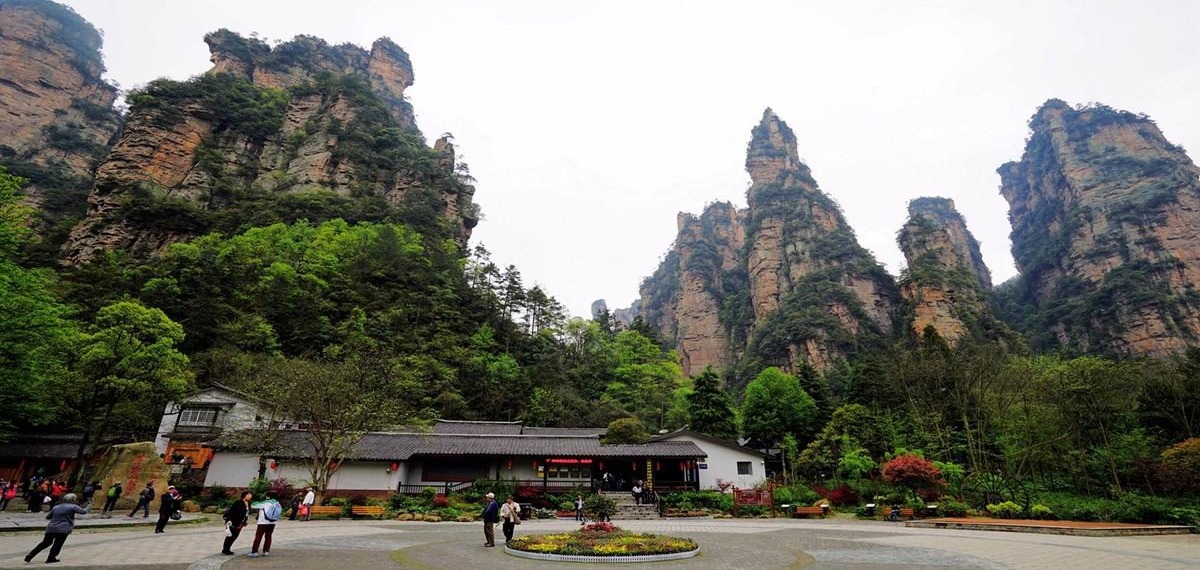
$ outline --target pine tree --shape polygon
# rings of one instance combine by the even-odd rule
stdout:
[[[704,368],[701,374],[694,378],[694,391],[687,398],[691,429],[720,439],[737,440],[737,429],[734,419],[730,397],[721,387],[718,376],[711,366]]]

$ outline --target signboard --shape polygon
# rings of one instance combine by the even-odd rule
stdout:
[[[745,506],[761,506],[770,508],[774,515],[774,506],[773,495],[770,489],[761,490],[753,489],[742,490],[734,488],[733,506],[735,517],[740,507]]]
[[[593,460],[589,458],[551,458],[546,460],[546,463],[553,464],[583,465],[588,465],[592,464]]]
[[[699,465],[698,463],[698,468],[703,470],[707,470],[708,466],[708,464],[706,463],[700,463]]]

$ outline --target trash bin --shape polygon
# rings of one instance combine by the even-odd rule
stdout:
[[[529,520],[534,506],[530,503],[518,503],[520,509],[519,518],[522,520]]]

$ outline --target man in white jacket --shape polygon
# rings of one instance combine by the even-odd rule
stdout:
[[[306,493],[303,499],[302,504],[305,512],[304,519],[305,521],[310,520],[312,508],[315,502],[315,493],[312,487],[306,488]]]

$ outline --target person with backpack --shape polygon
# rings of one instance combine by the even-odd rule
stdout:
[[[249,491],[244,491],[239,498],[239,500],[232,505],[224,512],[223,517],[226,527],[226,536],[221,554],[226,555],[233,555],[231,548],[233,544],[239,536],[242,529],[246,526],[251,506],[251,501],[253,497],[253,493]]]
[[[181,497],[175,486],[169,486],[166,493],[162,496],[160,501],[159,516],[155,529],[156,534],[165,532],[165,527],[170,519],[174,518],[175,513],[179,511],[181,503]]]
[[[263,547],[262,556],[270,556],[272,537],[276,524],[282,515],[283,509],[277,499],[277,493],[273,490],[268,490],[266,494],[266,500],[251,506],[258,509],[258,513],[255,537],[249,557],[259,557],[260,543]]]
[[[150,506],[151,501],[154,499],[155,493],[152,482],[148,482],[143,490],[139,493],[137,505],[132,510],[128,516],[128,518],[132,518],[140,508],[144,513],[143,518],[148,518],[149,514]]]
[[[96,493],[99,491],[100,485],[98,481],[93,481],[84,486],[80,503],[86,508],[90,507]]]
[[[122,484],[118,481],[116,481],[111,484],[106,493],[106,499],[101,514],[103,518],[111,518],[111,511],[114,510],[116,503],[122,494]]]
[[[58,556],[66,539],[73,530],[76,513],[85,515],[89,512],[76,504],[77,498],[75,494],[71,493],[62,496],[62,502],[52,508],[46,517],[49,521],[43,540],[30,552],[23,558],[27,564],[44,549],[50,546],[50,550],[46,563],[54,563],[59,562]]]
[[[16,497],[18,483],[14,481],[6,483],[3,487],[0,487],[0,512],[6,511],[9,502]]]

